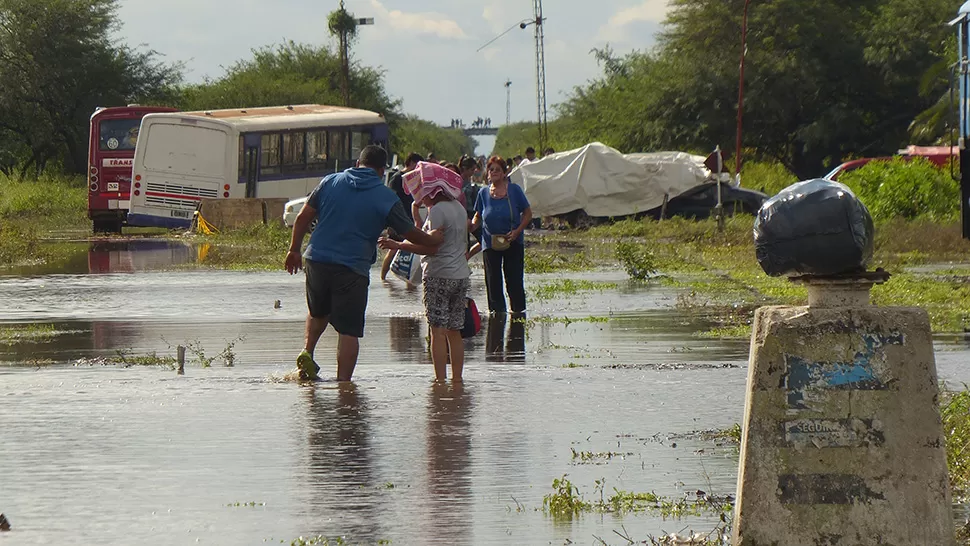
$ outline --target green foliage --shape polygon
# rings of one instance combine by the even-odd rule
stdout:
[[[941,412],[944,434],[946,438],[946,451],[950,477],[950,482],[955,498],[965,498],[970,490],[970,391],[965,389],[958,392],[943,392]]]
[[[745,83],[744,142],[746,159],[771,159],[781,162],[801,180],[821,175],[826,164],[838,163],[844,155],[854,154],[891,154],[906,142],[909,122],[936,100],[920,90],[925,71],[946,57],[952,30],[944,24],[954,13],[952,1],[864,0],[860,2],[767,0],[750,3]],[[617,55],[608,49],[593,52],[603,67],[603,76],[575,90],[559,107],[560,133],[585,143],[595,139],[625,152],[664,150],[709,151],[718,143],[730,153],[735,142],[742,0],[673,0],[656,50]]]
[[[593,268],[593,263],[586,252],[568,253],[531,247],[525,254],[525,272],[533,274],[550,273],[562,271],[581,271]]]
[[[790,185],[799,181],[797,177],[790,170],[780,163],[768,161],[760,162],[746,162],[742,167],[741,185],[747,188],[758,190],[771,197]]]
[[[921,157],[908,162],[898,158],[891,161],[873,161],[854,171],[850,171],[839,177],[839,181],[848,186],[867,207],[876,222],[900,218],[910,219],[923,218],[939,221],[955,220],[960,210],[960,192],[958,184],[945,172]]]
[[[543,508],[547,511],[555,518],[570,520],[584,512],[591,510],[592,504],[584,499],[580,494],[578,488],[571,483],[564,474],[561,478],[554,479],[552,485],[554,492],[543,496]]]
[[[349,41],[353,40],[357,35],[357,21],[345,8],[341,8],[332,12],[328,16],[328,29],[332,35],[337,36],[345,35]]]
[[[463,154],[473,155],[478,144],[473,138],[466,136],[461,129],[442,128],[431,122],[412,116],[404,116],[396,121],[392,129],[391,138],[391,149],[399,155],[398,161],[403,164],[405,155],[415,151],[425,157],[432,151],[439,160],[446,160],[456,163]]]
[[[576,295],[581,292],[588,291],[615,289],[617,287],[616,283],[599,281],[580,280],[570,279],[558,279],[554,281],[543,283],[530,290],[531,294],[535,299],[540,301],[547,300],[559,297]]]
[[[227,69],[226,74],[221,78],[186,88],[181,103],[182,109],[193,110],[317,103],[322,104],[343,104],[340,83],[342,79],[339,55],[324,45],[318,46],[288,41],[282,44],[252,50],[252,58],[238,61]],[[382,113],[391,121],[395,120],[400,102],[389,97],[383,86],[383,72],[351,62],[350,71],[351,106]]]
[[[543,150],[539,150],[538,135],[538,124],[534,122],[518,122],[512,124],[499,127],[494,147],[490,155],[496,155],[506,158],[511,158],[517,155],[525,156],[525,149],[531,146],[536,149],[537,154],[541,155]],[[555,119],[548,122],[548,128],[549,138],[545,145],[557,151],[563,151],[578,148],[596,139],[597,138],[585,139],[573,134],[573,125],[571,119]]]
[[[221,78],[186,88],[180,106],[186,110],[219,109],[224,108],[271,106],[290,104],[344,104],[340,84],[342,80],[339,54],[324,45],[317,46],[289,41],[282,44],[254,50],[251,59],[238,60]],[[390,98],[384,89],[383,72],[357,63],[350,63],[350,88],[351,104],[355,107],[382,113],[388,121],[391,131],[391,149],[400,155],[416,151],[424,155],[432,151],[441,159],[457,160],[462,154],[473,153],[477,143],[458,129],[446,129],[412,116],[402,116],[398,111],[401,101]]]
[[[10,346],[27,341],[38,342],[48,341],[54,338],[56,334],[55,326],[51,324],[29,324],[27,325],[17,325],[5,327],[0,327],[0,346]]]
[[[0,155],[0,170],[9,173],[19,162],[23,174],[33,169],[39,172],[49,165],[60,163],[68,172],[86,172],[89,117],[97,106],[122,105],[135,102],[147,104],[171,101],[174,87],[180,80],[180,66],[159,63],[156,52],[139,50],[115,41],[115,31],[120,23],[117,14],[120,0],[0,0]]]
[[[636,242],[618,241],[615,246],[616,258],[623,266],[628,275],[633,279],[638,280],[646,280],[656,272],[656,260],[653,253],[643,244]]]

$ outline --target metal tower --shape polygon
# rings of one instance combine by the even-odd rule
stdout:
[[[544,21],[541,0],[534,0],[534,28],[536,63],[537,93],[538,127],[539,133],[539,149],[544,150],[548,138],[547,125],[546,92],[545,77],[544,54],[544,34],[543,25]]]

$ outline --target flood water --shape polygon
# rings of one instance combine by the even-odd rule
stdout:
[[[586,515],[560,522],[542,512],[543,496],[552,493],[552,480],[566,475],[588,500],[598,499],[594,481],[604,479],[607,497],[615,489],[681,497],[688,491],[734,494],[738,451],[692,434],[696,431],[727,428],[742,420],[748,341],[713,341],[695,336],[710,326],[705,319],[675,310],[676,292],[660,286],[627,284],[623,272],[582,274],[582,278],[617,282],[618,288],[529,303],[530,321],[491,320],[466,346],[465,387],[433,386],[420,293],[372,276],[366,330],[353,386],[325,381],[310,385],[284,381],[302,344],[305,304],[302,277],[279,272],[250,273],[185,269],[201,250],[178,242],[134,241],[85,244],[60,272],[28,270],[0,278],[0,327],[53,325],[56,337],[0,346],[0,511],[7,515],[14,530],[0,535],[3,544],[246,544],[290,542],[300,536],[344,537],[349,544],[558,544],[626,544],[613,530],[637,539],[685,529],[710,530],[717,516],[664,521],[658,514]],[[951,335],[936,342],[940,377],[953,383],[970,382],[967,340]],[[184,377],[165,367],[105,365],[102,359],[121,355],[174,354],[176,344],[191,347]],[[317,361],[331,375],[336,336],[327,331],[317,349]],[[486,309],[481,269],[474,270],[472,296]],[[527,288],[560,277],[545,274],[527,278]],[[235,366],[227,367],[218,355],[231,345]],[[198,364],[200,353],[214,361],[206,369]]]

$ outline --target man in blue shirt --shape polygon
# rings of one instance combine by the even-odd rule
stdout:
[[[350,381],[356,365],[359,351],[359,338],[363,337],[370,269],[377,257],[377,240],[387,226],[414,243],[436,247],[443,241],[443,233],[426,233],[414,226],[397,195],[382,182],[388,155],[380,146],[370,145],[363,149],[357,162],[357,167],[325,177],[309,197],[294,223],[290,247],[285,259],[285,268],[291,275],[304,268],[306,276],[306,289],[309,312],[306,322],[304,349],[296,360],[302,378],[314,379],[318,377],[319,366],[313,361],[313,350],[328,325],[332,325],[339,335],[337,347],[337,381]],[[318,221],[302,258],[299,252],[310,223],[315,217]]]

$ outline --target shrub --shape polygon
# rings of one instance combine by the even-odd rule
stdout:
[[[617,241],[615,248],[616,259],[623,265],[625,270],[630,277],[636,280],[645,280],[656,271],[656,259],[652,252],[647,249],[645,243]]]
[[[776,162],[748,162],[743,165],[742,170],[741,184],[744,187],[761,191],[772,197],[786,187],[798,181],[798,177],[781,164]]]
[[[886,221],[896,218],[924,218],[936,221],[949,221],[957,219],[960,209],[960,192],[958,184],[948,174],[923,158],[918,158],[908,161],[898,158],[888,161],[871,161],[861,168],[841,175],[839,181],[848,186],[867,207],[876,221]]]

